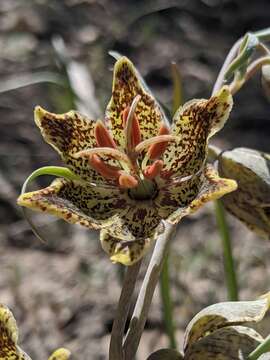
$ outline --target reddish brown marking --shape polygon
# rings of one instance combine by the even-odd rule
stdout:
[[[153,179],[154,178],[158,175],[159,175],[163,167],[163,163],[164,164],[162,160],[157,160],[151,165],[146,167],[146,169],[144,171],[144,176],[149,179]]]
[[[138,184],[138,182],[136,178],[131,175],[124,173],[122,173],[119,177],[118,182],[119,180],[119,184],[121,187],[129,189],[130,188],[135,188]]]
[[[98,146],[101,147],[105,147],[116,148],[116,145],[110,133],[103,123],[100,121],[99,120],[96,124],[95,129],[95,136],[97,143]]]
[[[149,147],[148,154],[149,158],[153,160],[159,158],[164,152],[165,151],[168,144],[168,142],[164,142],[160,143],[154,144]],[[159,135],[167,135],[169,134],[169,130],[165,125],[164,123],[163,123],[160,128],[158,134]]]
[[[118,168],[105,163],[104,162],[98,155],[94,154],[89,156],[89,163],[91,166],[93,168],[104,177],[108,179],[118,179],[120,175],[120,169]]]

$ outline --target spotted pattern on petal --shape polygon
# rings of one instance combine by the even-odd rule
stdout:
[[[62,159],[74,173],[78,175],[85,180],[96,183],[103,183],[107,181],[102,176],[89,166],[88,159],[84,157],[76,158],[73,155],[77,152],[97,146],[94,133],[95,122],[82,115],[76,111],[70,111],[64,114],[56,114],[48,112],[40,107],[36,107],[35,112],[35,122],[40,129],[45,141],[51,145],[60,155]]]
[[[197,175],[192,178],[175,184],[167,185],[163,186],[160,191],[158,196],[155,201],[159,209],[159,214],[163,219],[167,219],[171,214],[180,209],[184,209],[196,198],[198,194],[203,181],[203,175]]]
[[[207,155],[207,149],[208,139],[223,127],[228,118],[233,104],[231,95],[229,91],[228,87],[223,87],[218,94],[212,97],[208,100],[192,100],[188,102],[176,112],[173,121],[172,130],[172,134],[179,136],[179,139],[169,144],[164,154],[163,159],[165,163],[164,172],[171,172],[176,176],[186,176],[194,174],[200,170],[204,163]]]
[[[205,204],[210,201],[215,200],[237,189],[237,183],[233,180],[218,177],[218,174],[211,165],[207,165],[204,170],[204,172],[199,178],[193,177],[188,187],[188,180],[184,188],[178,187],[180,188],[171,187],[171,193],[170,197],[173,201],[173,205],[177,205],[175,200],[177,192],[179,192],[179,200],[184,202],[179,204],[179,208],[175,209],[177,211],[171,212],[174,206],[167,206],[167,214],[168,218],[166,220],[171,223],[176,224],[185,216],[195,212]],[[160,199],[160,214],[163,212],[164,201],[165,197],[161,196]],[[188,200],[185,201],[185,196],[188,196]],[[193,197],[192,201],[189,200]]]
[[[114,223],[110,227],[102,229],[100,236],[101,244],[103,248],[110,256],[113,262],[119,262],[125,265],[131,265],[138,261],[148,250],[157,236],[164,231],[164,226],[157,212],[156,208],[146,202],[142,202],[131,208]]]
[[[0,304],[0,360],[31,360],[29,356],[25,353],[17,346],[18,336],[18,331],[15,318],[9,309],[5,306]]]
[[[126,196],[117,189],[107,188],[101,188],[95,187],[76,181],[70,181],[62,179],[56,179],[51,186],[44,189],[24,194],[19,197],[18,204],[32,209],[48,213],[59,217],[72,224],[79,224],[91,228],[98,229],[109,225],[114,222],[116,217],[124,211],[126,207]]]
[[[122,115],[123,110],[128,106],[130,106],[135,96],[139,94],[141,98],[137,105],[135,113],[139,122],[142,138],[144,140],[157,135],[160,127],[160,124],[163,119],[163,115],[159,106],[153,97],[145,91],[145,87],[141,82],[138,76],[137,71],[132,63],[126,57],[122,57],[115,63],[112,93],[112,97],[108,105],[106,112],[106,118],[108,126],[112,131],[114,138],[118,145],[124,148],[125,144]]]

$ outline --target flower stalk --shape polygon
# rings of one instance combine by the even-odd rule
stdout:
[[[142,335],[152,299],[162,268],[166,254],[167,254],[170,240],[175,232],[175,226],[167,224],[165,231],[158,239],[155,246],[148,268],[139,293],[131,320],[123,348],[125,356],[124,359],[134,359]]]
[[[132,300],[132,295],[134,291],[135,286],[137,277],[138,276],[141,264],[141,260],[131,266],[127,267],[122,286],[121,294],[119,300],[113,324],[111,335],[109,354],[109,360],[120,360],[124,359],[123,354],[122,344],[123,340],[125,327],[126,323]]]

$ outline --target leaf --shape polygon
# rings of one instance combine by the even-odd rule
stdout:
[[[173,86],[173,110],[172,108],[173,116],[175,113],[178,109],[183,103],[183,94],[182,81],[180,73],[176,63],[173,62],[171,65],[172,72]]]
[[[218,167],[220,175],[236,180],[238,184],[238,188],[235,192],[225,196],[222,201],[226,209],[259,235],[266,238],[270,238],[270,158],[268,154],[247,148],[237,148],[231,151],[226,151],[221,154],[218,159]]]
[[[185,352],[189,348],[198,340],[218,329],[233,325],[237,325],[244,324],[248,322],[258,322],[263,319],[269,307],[269,299],[267,294],[266,296],[254,301],[248,301],[226,302],[214,304],[202,310],[191,320],[186,329],[184,343],[184,348]]]
[[[246,360],[249,353],[258,345],[263,341],[263,338],[253,329],[241,326],[231,326],[219,329],[197,341],[190,346],[184,356],[184,360]]]
[[[96,118],[101,116],[101,111],[97,100],[95,94],[95,86],[90,72],[87,66],[80,62],[71,59],[63,39],[59,36],[55,36],[52,41],[53,46],[56,54],[61,64],[64,68],[65,72],[69,85],[69,90],[73,93],[75,106],[81,113],[88,115],[91,118]]]

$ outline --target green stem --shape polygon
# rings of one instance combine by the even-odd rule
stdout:
[[[230,235],[228,226],[226,221],[225,212],[222,204],[220,200],[216,200],[215,203],[215,209],[217,222],[219,229],[222,241],[224,261],[224,267],[226,278],[228,294],[228,299],[231,301],[238,301],[238,292],[237,279],[235,269],[234,261],[232,251]]]
[[[175,329],[173,319],[173,309],[170,290],[171,288],[169,284],[170,284],[169,268],[169,253],[167,253],[164,259],[164,261],[161,274],[160,283],[160,288],[163,310],[163,317],[165,325],[167,335],[169,339],[171,348],[176,349],[177,347],[174,331]]]
[[[263,354],[270,351],[270,335],[268,335],[264,341],[259,345],[258,346],[253,352],[249,354],[248,359],[249,360],[255,360],[257,359]]]

